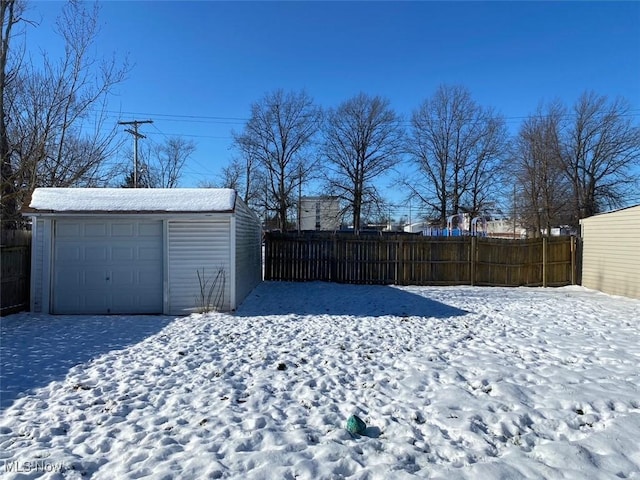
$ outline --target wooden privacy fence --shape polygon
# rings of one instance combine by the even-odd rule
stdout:
[[[31,235],[31,231],[21,230],[6,230],[2,229],[0,237],[0,263],[1,267],[0,304],[0,316],[29,309],[30,281]]]
[[[519,240],[496,239],[466,236],[460,237],[426,237],[411,235],[361,235],[315,232],[301,234],[267,233],[265,237],[265,280],[286,281],[322,281],[359,284],[524,286],[559,286],[577,283],[578,244],[575,237],[559,237]]]

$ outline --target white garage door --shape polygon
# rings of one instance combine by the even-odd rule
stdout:
[[[162,221],[106,220],[65,220],[55,221],[53,280],[53,312],[60,314],[99,314],[162,313],[163,307]]]

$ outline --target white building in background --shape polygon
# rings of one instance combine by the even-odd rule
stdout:
[[[501,219],[497,220],[487,220],[487,237],[518,239],[521,238],[526,238],[526,229],[513,221],[512,219]]]
[[[406,233],[422,233],[429,227],[428,222],[424,221],[420,221],[418,222],[414,222],[409,224],[405,224],[403,227],[403,231]]]
[[[338,230],[341,225],[341,211],[339,198],[334,196],[315,196],[313,197],[302,197],[300,203],[300,230],[327,230],[331,231]]]
[[[427,221],[422,221],[404,225],[403,232],[412,233],[421,233],[426,236],[446,236],[450,235],[449,230],[453,231],[452,235],[474,235],[498,238],[526,238],[527,234],[526,229],[519,224],[515,225],[512,219],[496,219],[483,221],[479,221],[476,225],[477,233],[473,233],[473,220],[469,215],[465,214],[460,218],[456,219],[446,228],[431,224]]]

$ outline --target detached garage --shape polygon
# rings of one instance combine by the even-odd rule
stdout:
[[[599,290],[609,294],[626,296],[640,299],[640,205],[598,215],[580,220],[582,232],[583,245],[582,266],[582,285],[588,288]]]
[[[39,188],[34,191],[29,207],[24,209],[24,215],[32,217],[31,311],[58,314],[188,314],[206,309],[234,310],[261,280],[261,226],[257,218],[232,189],[155,189]]]

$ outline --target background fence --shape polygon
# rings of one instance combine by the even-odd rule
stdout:
[[[265,237],[265,280],[288,281],[322,281],[361,284],[522,286],[559,286],[579,283],[579,244],[574,237],[556,237],[520,240],[495,239],[478,237],[426,237],[411,235],[371,235],[335,234],[328,232],[306,232],[301,234],[267,233]]]
[[[31,232],[26,230],[9,230],[1,229],[0,234],[0,266],[1,270],[0,301],[0,316],[29,309],[30,283]]]

